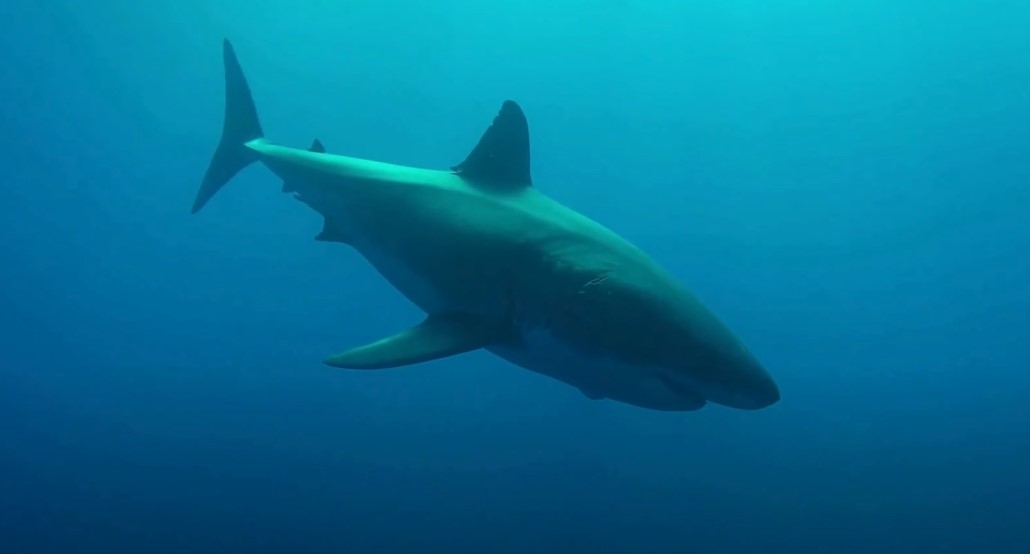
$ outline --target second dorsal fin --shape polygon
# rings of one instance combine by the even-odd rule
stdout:
[[[530,187],[532,183],[530,168],[530,146],[528,124],[524,114],[519,106],[513,101],[509,100],[504,102],[499,112],[476,146],[464,161],[451,169],[459,175],[476,184],[506,188]]]
[[[312,144],[308,149],[309,152],[318,153],[327,153],[326,149],[320,140],[316,138],[313,140]],[[282,187],[282,192],[286,193],[293,192],[297,190],[295,185],[284,180]]]

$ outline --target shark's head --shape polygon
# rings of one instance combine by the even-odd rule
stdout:
[[[780,400],[780,391],[772,376],[734,333],[690,294],[683,294],[679,303],[670,295],[665,296],[665,304],[651,303],[657,325],[637,327],[645,330],[630,331],[638,340],[635,346],[636,355],[652,355],[649,365],[658,369],[658,377],[667,387],[686,396],[699,396],[712,403],[743,410],[757,410],[771,406]]]
[[[549,303],[550,308],[562,308],[546,317],[550,331],[580,351],[590,353],[589,374],[596,373],[604,360],[614,361],[610,367],[634,368],[631,373],[644,377],[640,390],[593,390],[594,394],[654,409],[696,409],[701,400],[737,409],[758,410],[776,404],[780,398],[779,388],[769,373],[732,331],[690,293],[670,277],[645,264],[635,267],[626,264],[590,280],[578,273],[590,264],[581,257],[577,268],[567,269],[573,282],[589,282],[588,286],[578,288],[573,298]],[[682,401],[670,400],[669,392]],[[623,389],[634,388],[623,381]],[[652,386],[657,380],[662,386]]]
[[[608,288],[609,298],[617,299],[627,322],[632,320],[633,326],[622,325],[618,334],[609,336],[608,343],[614,343],[624,358],[635,359],[657,371],[656,377],[668,388],[685,397],[700,397],[709,402],[737,409],[757,410],[771,406],[780,400],[779,388],[770,374],[739,338],[694,296],[679,285],[640,287],[634,285]],[[663,283],[657,278],[653,283]]]

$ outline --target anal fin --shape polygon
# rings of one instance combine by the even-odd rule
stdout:
[[[443,358],[479,349],[492,343],[501,333],[501,325],[482,317],[464,313],[432,314],[418,325],[387,338],[331,356],[323,362],[329,366],[351,369],[377,369],[404,366]]]

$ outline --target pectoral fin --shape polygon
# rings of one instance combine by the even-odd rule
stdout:
[[[379,369],[409,365],[464,353],[484,347],[494,341],[500,333],[501,325],[484,317],[461,313],[431,315],[418,325],[387,338],[331,356],[323,361],[329,366],[352,369]]]

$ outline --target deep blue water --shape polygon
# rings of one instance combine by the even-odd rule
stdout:
[[[503,2],[263,1],[44,2],[17,0],[0,4],[0,327],[0,552],[748,552],[1030,552],[1030,255],[1030,8],[1025,2],[954,0],[650,2],[576,0]],[[423,167],[446,167],[464,158],[505,98],[519,101],[531,122],[534,181],[546,192],[630,238],[672,271],[743,338],[776,377],[784,398],[770,409],[747,413],[714,406],[695,413],[659,413],[584,397],[579,391],[478,352],[409,368],[368,372],[337,371],[319,363],[324,356],[419,322],[420,313],[347,246],[312,241],[321,218],[279,192],[279,182],[265,168],[248,168],[196,217],[188,209],[219,132],[223,99],[221,37],[235,42],[270,139],[299,147],[319,136],[333,152]]]

